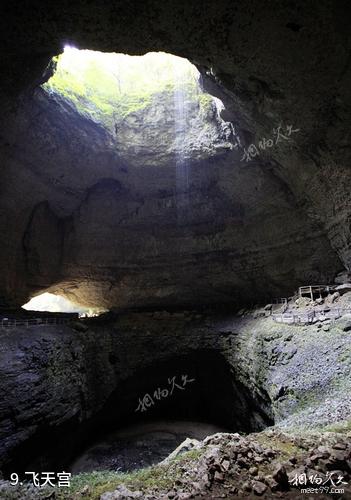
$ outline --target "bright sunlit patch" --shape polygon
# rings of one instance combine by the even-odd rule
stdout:
[[[186,59],[162,52],[153,52],[140,56],[83,50],[67,45],[63,53],[55,58],[56,67],[53,76],[43,86],[49,101],[55,104],[55,108],[59,113],[51,114],[50,119],[62,116],[63,121],[55,122],[55,127],[61,127],[63,123],[69,126],[76,140],[81,130],[83,141],[87,142],[87,134],[91,134],[99,140],[103,139],[104,148],[116,154],[120,162],[138,167],[175,165],[177,191],[189,191],[189,164],[232,150],[233,127],[221,118],[222,104],[220,100],[205,92],[201,85],[201,78],[198,69]]]
[[[86,50],[80,50],[67,44],[63,53],[55,58],[56,70],[54,74],[43,87],[47,92],[59,94],[73,104],[80,113],[87,114],[105,125],[114,125],[119,120],[150,105],[155,97],[162,92],[168,92],[173,94],[179,90],[188,95],[200,104],[204,105],[214,99],[201,89],[199,82],[199,73],[195,66],[185,59],[173,55],[160,52],[148,53],[142,56],[131,56],[124,54],[108,53]]]
[[[63,297],[49,293],[44,293],[31,299],[29,302],[22,306],[24,309],[32,311],[60,312],[69,313],[77,312],[81,314],[89,314],[89,309],[82,308],[74,304]]]
[[[64,47],[64,52],[66,52],[70,50],[80,50],[75,47],[75,46],[67,44]]]

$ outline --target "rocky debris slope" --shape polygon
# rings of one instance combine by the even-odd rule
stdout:
[[[270,402],[276,425],[283,427],[312,427],[326,425],[351,417],[350,399],[351,389],[351,361],[350,357],[351,341],[348,316],[344,316],[323,329],[320,323],[305,326],[285,325],[274,322],[271,318],[263,319],[246,319],[234,330],[238,333],[235,344],[236,348],[227,351],[232,365],[236,367],[236,372],[240,378],[245,372],[246,382],[252,391],[267,401],[266,393]]]
[[[242,498],[256,496],[264,498],[297,498],[301,488],[315,488],[320,494],[318,498],[329,498],[328,491],[343,489],[345,493],[344,499],[351,493],[351,486],[348,482],[351,478],[351,434],[342,437],[331,434],[303,438],[291,437],[272,430],[258,435],[241,436],[237,434],[219,434],[208,437],[196,447],[200,454],[196,463],[190,463],[182,468],[183,478],[176,480],[173,488],[168,491],[131,491],[123,485],[113,492],[103,494],[100,500],[120,500],[130,498],[142,498],[153,500],[204,498]],[[326,489],[318,489],[322,483]],[[171,469],[166,474],[172,474]]]

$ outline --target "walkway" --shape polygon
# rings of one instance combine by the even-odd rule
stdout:
[[[20,326],[29,327],[35,326],[58,325],[66,324],[76,318],[68,318],[50,317],[42,318],[18,319],[8,318],[4,318],[0,320],[0,328],[15,328]]]
[[[330,308],[329,310],[321,309],[313,309],[302,312],[295,310],[287,310],[281,313],[273,313],[271,317],[275,322],[282,323],[302,325],[308,324],[312,324],[316,322],[321,321],[328,319],[334,321],[339,318],[345,314],[351,314],[351,308]]]

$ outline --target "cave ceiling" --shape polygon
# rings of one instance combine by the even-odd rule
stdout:
[[[199,2],[148,1],[142,2],[30,2],[2,3],[0,36],[2,46],[0,96],[2,115],[0,127],[0,225],[2,236],[0,246],[0,302],[20,306],[31,296],[44,291],[59,293],[84,305],[111,308],[250,303],[290,294],[299,285],[332,281],[337,273],[351,267],[350,136],[351,74],[350,5],[345,1],[297,2],[239,1]],[[137,55],[160,51],[188,59],[200,71],[202,89],[221,100],[225,108],[218,117],[215,108],[208,108],[205,115],[210,142],[199,148],[195,139],[204,131],[198,119],[200,107],[190,107],[191,125],[181,141],[187,152],[186,173],[169,144],[171,127],[160,110],[168,107],[167,95],[160,95],[155,105],[130,114],[128,119],[118,124],[120,148],[111,139],[111,132],[43,88],[55,70],[51,59],[61,53],[66,43],[82,49]],[[136,150],[127,146],[133,137],[139,146]]]

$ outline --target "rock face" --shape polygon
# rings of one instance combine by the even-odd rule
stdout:
[[[66,8],[58,1],[48,10],[29,1],[20,11],[13,4],[1,16],[3,53],[0,103],[3,111],[0,151],[2,170],[0,226],[3,237],[0,244],[0,298],[5,304],[22,305],[30,296],[43,290],[59,292],[88,306],[117,307],[249,302],[289,294],[302,283],[331,281],[342,268],[350,269],[350,150],[348,125],[350,114],[350,43],[346,2],[305,3],[298,11],[292,4],[273,8],[269,2],[225,1],[216,6],[209,2],[197,6],[184,1],[159,3],[151,0],[144,5],[77,3]],[[148,147],[158,144],[149,137],[143,123],[151,125],[151,115],[135,116],[137,126],[142,128],[140,148],[126,162],[111,150],[109,134],[92,121],[60,106],[35,87],[49,78],[51,69],[45,71],[51,57],[59,53],[65,40],[92,49],[133,54],[161,50],[188,58],[199,66],[206,89],[223,100],[226,109],[223,118],[232,122],[244,149],[271,139],[281,123],[283,132],[289,126],[298,131],[288,140],[275,137],[274,147],[259,148],[250,162],[241,161],[244,150],[219,149],[214,155],[189,158],[186,184],[182,170],[177,173],[176,160],[165,161],[164,148],[157,148],[162,170],[156,157],[150,162]],[[122,143],[135,129],[131,126],[119,131]]]
[[[275,422],[277,427],[290,429],[332,424],[350,417],[350,335],[338,324],[328,332],[320,332],[316,326],[309,326],[305,332],[303,328],[275,324],[269,319],[240,319],[236,317],[200,317],[194,313],[159,313],[125,315],[110,324],[89,323],[87,331],[79,332],[67,327],[43,326],[0,333],[0,468],[5,472],[33,467],[53,467],[57,470],[67,466],[82,447],[88,444],[89,438],[140,420],[175,419],[207,421],[232,431],[249,432],[259,430]],[[182,385],[182,376],[195,381],[183,387],[173,386],[172,394],[158,399],[154,394],[157,388],[171,392],[173,376],[178,386]]]

